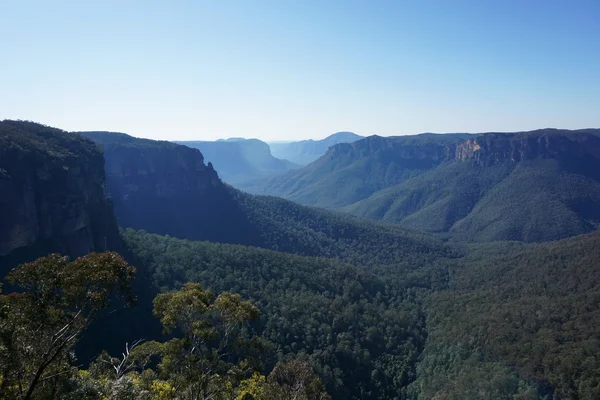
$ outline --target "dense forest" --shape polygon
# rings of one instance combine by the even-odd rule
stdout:
[[[391,224],[300,205],[275,197],[249,195],[224,184],[196,148],[102,132],[81,135],[26,122],[5,121],[0,124],[0,185],[5,216],[0,232],[5,248],[0,260],[5,277],[0,296],[0,397],[10,399],[330,399],[569,399],[590,400],[600,398],[600,274],[600,234],[576,235],[582,230],[549,218],[547,224],[526,222],[529,232],[546,232],[572,238],[536,244],[519,241],[489,241],[494,235],[479,238],[433,236]],[[595,195],[594,172],[586,172],[590,182],[565,173],[563,160],[556,158],[524,161],[509,171],[503,163],[481,164],[480,184],[507,175],[526,190],[531,185],[542,197],[552,194],[557,199],[556,214],[570,218],[565,205],[591,211]],[[446,182],[449,196],[468,197],[473,192],[461,191],[460,179],[472,179],[474,160],[467,171],[454,170],[435,180],[423,171],[405,181],[423,180],[422,189]],[[502,213],[509,219],[532,221],[552,204],[518,212],[507,197],[503,210],[488,204],[487,214]],[[558,181],[553,182],[547,168],[538,181],[515,173],[530,163],[556,166]],[[589,223],[584,230],[594,230],[592,214],[581,212]],[[488,223],[489,229],[504,229],[497,220]],[[449,209],[461,212],[454,200],[447,200]],[[26,214],[16,199],[28,199]],[[67,196],[59,196],[56,188],[68,188]],[[447,222],[442,214],[436,215],[439,225]],[[27,240],[11,240],[20,232]],[[590,203],[575,203],[589,195]],[[560,197],[572,190],[571,200]],[[556,182],[566,189],[556,193]]]

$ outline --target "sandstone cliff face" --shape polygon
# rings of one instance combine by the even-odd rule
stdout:
[[[563,159],[567,158],[572,159],[592,157],[600,157],[600,130],[592,130],[568,131],[552,129],[546,129],[531,132],[513,133],[491,133],[483,134],[465,141],[455,147],[454,158],[460,161],[467,161],[479,166],[488,166],[505,162],[516,162],[544,158]],[[450,155],[453,149],[448,149]]]
[[[84,255],[91,251],[104,250],[117,229],[110,204],[106,199],[103,155],[92,142],[59,130],[28,122],[14,121],[2,121],[0,125],[0,222],[0,257],[18,250],[25,253],[34,246],[43,246],[45,251],[57,251],[74,257]]]
[[[105,169],[108,180],[108,193],[118,203],[126,202],[132,197],[141,196],[157,198],[173,198],[184,195],[199,194],[207,192],[221,184],[218,176],[211,164],[205,166],[203,156],[198,150],[166,142],[137,139],[124,134],[104,132],[82,132],[81,135],[89,137],[102,147],[106,163]]]
[[[332,159],[339,157],[345,157],[355,161],[362,158],[375,157],[382,162],[394,162],[403,164],[409,167],[426,168],[432,167],[454,158],[457,146],[467,138],[473,135],[459,134],[423,134],[414,136],[384,137],[374,135],[353,143],[339,144],[330,148],[327,154],[327,158]]]
[[[113,202],[119,226],[146,230],[150,232],[192,239],[217,240],[228,235],[234,228],[226,222],[231,220],[233,209],[231,195],[226,187],[221,181],[211,164],[205,165],[203,156],[199,150],[168,142],[139,139],[121,133],[99,132],[81,132],[80,134],[93,140],[102,147],[106,161],[107,191]]]
[[[489,166],[505,162],[516,162],[544,158],[552,158],[557,159],[572,158],[600,157],[600,129],[574,130],[544,129],[535,131],[510,133],[485,133],[476,135],[458,134],[427,134],[399,137],[386,137],[372,136],[350,144],[340,144],[330,148],[326,155],[329,160],[337,158],[347,158],[353,161],[367,157],[386,157],[385,161],[390,161],[428,165],[433,166],[445,161],[457,161],[470,162],[478,166]]]

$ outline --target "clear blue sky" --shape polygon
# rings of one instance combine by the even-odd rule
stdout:
[[[165,139],[213,139],[234,136],[279,140],[322,137],[337,131],[348,130],[363,134],[397,135],[425,132],[468,132],[525,130],[546,127],[574,128],[600,127],[600,0],[449,0],[379,1],[375,0],[173,1],[50,1],[0,0],[0,118],[28,119],[69,130],[109,130],[126,132],[135,136]]]

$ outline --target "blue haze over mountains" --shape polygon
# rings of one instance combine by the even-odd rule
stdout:
[[[320,140],[306,140],[294,142],[274,142],[266,143],[258,139],[248,139],[236,137],[214,141],[174,141],[176,143],[199,149],[207,161],[212,163],[222,179],[233,186],[243,189],[251,188],[257,181],[268,176],[299,168],[316,160],[326,153],[329,147],[339,143],[350,143],[363,137],[350,132],[339,132]]]
[[[251,300],[260,309],[261,317],[253,326],[255,333],[282,357],[307,360],[334,400],[462,398],[597,400],[599,393],[600,345],[598,341],[600,281],[600,129],[571,130],[545,129],[525,132],[468,134],[426,134],[397,137],[370,136],[351,143],[336,143],[312,164],[258,179],[253,189],[270,195],[252,195],[223,183],[219,169],[197,148],[110,132],[68,132],[31,122],[0,121],[0,272],[3,276],[16,265],[56,251],[75,258],[93,251],[117,250],[139,269],[134,287],[139,304],[135,309],[109,310],[84,336],[75,351],[83,363],[91,361],[103,348],[116,355],[124,344],[142,337],[152,340],[162,338],[152,315],[152,298],[161,291],[177,290],[184,283],[197,282],[218,292],[229,290]],[[235,138],[210,145],[237,145],[235,154],[243,155],[242,143],[262,155],[264,169],[286,162],[273,156],[264,142]],[[272,369],[274,361],[265,360],[263,369]]]
[[[19,0],[0,2],[1,71],[0,108],[0,400],[600,400],[600,0],[322,0],[76,1]]]

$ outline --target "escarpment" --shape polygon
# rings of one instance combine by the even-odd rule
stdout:
[[[56,251],[75,257],[86,254],[91,251],[102,251],[114,244],[118,239],[118,229],[112,213],[112,207],[106,197],[105,186],[104,159],[101,152],[93,142],[77,135],[30,122],[5,120],[0,123],[0,233],[0,256],[12,255],[19,260],[29,259],[37,253]]]
[[[460,161],[468,161],[480,166],[488,166],[504,162],[515,162],[538,159],[563,159],[586,158],[591,157],[596,158],[600,157],[600,130],[594,129],[574,131],[569,131],[553,129],[545,129],[531,132],[509,133],[489,133],[476,136],[455,147],[454,158]]]
[[[189,239],[252,243],[253,238],[249,233],[245,217],[232,196],[231,189],[223,183],[210,163],[204,165],[204,158],[200,150],[164,141],[158,141],[135,138],[125,134],[108,132],[80,132],[80,134],[94,140],[102,149],[106,160],[107,190],[114,204],[115,213],[120,226],[141,229],[154,233]]]

